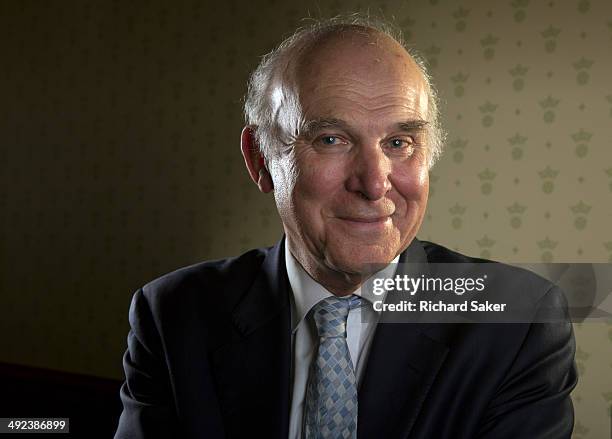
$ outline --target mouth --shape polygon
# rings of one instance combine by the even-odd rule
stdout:
[[[363,233],[377,233],[385,231],[392,222],[391,216],[380,216],[378,217],[339,217],[340,222],[352,232]]]
[[[369,224],[382,223],[388,220],[390,220],[390,216],[381,216],[379,217],[340,217],[341,220],[351,222]]]

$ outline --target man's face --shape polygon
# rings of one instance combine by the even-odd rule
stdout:
[[[277,205],[292,252],[310,274],[333,272],[347,275],[368,274],[373,266],[387,264],[410,244],[422,223],[428,196],[428,145],[424,144],[427,118],[427,90],[421,74],[414,62],[398,44],[385,37],[369,37],[354,35],[326,41],[301,59],[297,77],[297,91],[301,109],[302,129],[291,153],[272,160],[270,166]]]

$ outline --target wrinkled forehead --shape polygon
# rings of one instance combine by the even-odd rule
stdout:
[[[335,72],[352,73],[356,68],[360,71],[367,70],[380,74],[393,70],[406,74],[421,74],[418,66],[402,45],[389,36],[374,30],[364,30],[353,31],[347,30],[321,36],[304,45],[296,59],[294,73],[302,80],[328,73],[331,67]]]
[[[364,102],[371,100],[374,106],[377,100],[383,100],[387,97],[405,102],[396,102],[413,108],[416,113],[426,112],[427,103],[427,84],[419,67],[414,60],[400,44],[388,36],[372,30],[362,30],[358,32],[346,32],[330,35],[312,44],[304,50],[296,60],[292,70],[294,82],[293,86],[305,111],[311,105],[328,101],[331,106],[336,97],[354,93]]]
[[[372,29],[360,28],[357,32],[349,31],[325,35],[306,42],[291,50],[281,68],[277,70],[268,88],[271,116],[280,130],[286,134],[297,134],[302,124],[314,119],[327,118],[342,118],[347,120],[360,116],[366,119],[373,115],[370,110],[385,106],[404,113],[400,115],[395,110],[395,115],[407,119],[418,119],[430,122],[428,83],[416,62],[399,43],[388,36]],[[363,111],[357,113],[359,106]]]

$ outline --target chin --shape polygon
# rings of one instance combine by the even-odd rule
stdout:
[[[328,260],[334,269],[345,273],[369,275],[383,268],[387,265],[395,258],[396,254],[390,247],[378,245],[363,245],[347,244],[330,250],[328,254]]]

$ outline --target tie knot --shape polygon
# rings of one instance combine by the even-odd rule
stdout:
[[[319,337],[325,338],[338,337],[346,337],[346,323],[349,310],[361,306],[361,297],[354,295],[345,298],[329,297],[324,299],[317,303],[313,308],[313,313]]]

